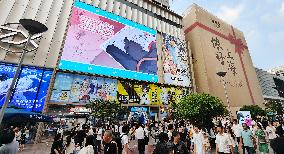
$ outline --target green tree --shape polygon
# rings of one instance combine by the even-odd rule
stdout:
[[[227,115],[229,113],[225,106],[223,104],[221,100],[216,97],[212,96],[208,94],[193,93],[182,98],[180,102],[172,106],[174,111],[173,114],[174,118],[181,119],[185,119],[190,121],[194,125],[208,128],[212,126],[212,119],[215,117]]]
[[[267,109],[266,112],[277,112],[278,115],[282,115],[284,112],[284,108],[283,108],[281,103],[280,102],[272,101],[266,104]]]
[[[257,116],[265,116],[266,114],[265,110],[264,110],[260,107],[257,105],[244,105],[241,109],[240,107],[240,111],[250,111],[251,116],[254,120]]]
[[[103,121],[107,120],[111,122],[115,120],[122,120],[124,115],[128,114],[129,112],[128,108],[121,105],[121,104],[114,101],[96,100],[94,101],[92,101],[86,105],[86,107],[91,109],[92,110],[91,115]]]

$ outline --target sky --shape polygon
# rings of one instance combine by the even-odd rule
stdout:
[[[284,0],[171,0],[171,4],[170,9],[177,13],[181,15],[191,4],[195,3],[232,25],[240,30],[244,33],[253,62],[255,67],[257,67],[266,70],[279,66],[284,65]]]

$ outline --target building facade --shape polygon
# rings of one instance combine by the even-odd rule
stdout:
[[[148,113],[156,117],[160,114],[160,110],[166,108],[169,104],[178,102],[181,97],[191,92],[192,87],[191,70],[189,51],[185,41],[182,23],[182,17],[168,10],[168,1],[131,0],[27,0],[3,0],[0,6],[0,25],[17,22],[23,18],[36,20],[46,25],[48,30],[38,42],[38,49],[34,52],[28,53],[24,60],[25,67],[35,70],[34,74],[26,76],[25,80],[29,80],[30,85],[21,86],[22,91],[30,91],[34,89],[35,96],[28,99],[25,92],[19,93],[15,90],[14,98],[20,98],[24,101],[12,103],[14,106],[34,108],[35,102],[41,101],[39,111],[51,104],[62,105],[70,104],[75,105],[84,105],[89,102],[99,99],[103,99],[107,101],[116,101],[130,107],[146,107]],[[3,80],[7,86],[14,69],[6,70],[18,62],[19,55],[1,50],[0,55],[2,71],[0,76],[6,76]],[[8,44],[0,44],[8,48],[14,48]],[[5,95],[5,89],[2,89],[2,99]],[[12,39],[19,39],[19,35]],[[22,48],[15,48],[19,52]],[[43,72],[36,72],[43,69]]]
[[[256,74],[248,49],[245,39],[242,32],[213,15],[197,5],[195,4],[185,12],[183,21],[186,39],[190,44],[190,48],[192,53],[194,76],[195,83],[197,92],[202,92],[211,94],[220,98],[225,104],[229,106],[233,114],[241,107],[244,105],[255,105],[264,106],[264,101]],[[217,75],[218,72],[227,72],[224,78]]]
[[[274,68],[267,71],[275,75],[274,80],[276,87],[276,88],[278,92],[280,97],[284,97],[284,66],[281,66]]]
[[[270,73],[264,70],[257,68],[256,67],[256,71],[259,82],[262,89],[262,94],[265,96],[279,97],[278,91],[275,89],[276,87],[275,83],[273,78],[277,76],[275,75]]]

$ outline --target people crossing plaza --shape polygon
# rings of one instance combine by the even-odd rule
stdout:
[[[12,126],[8,126],[1,132],[13,132],[13,140],[5,136],[6,134],[1,134],[0,139],[2,144],[0,151],[11,151],[23,154],[39,151],[48,154],[52,153],[57,154],[137,154],[141,153],[146,154],[283,154],[282,147],[277,145],[282,145],[283,139],[281,132],[277,132],[282,126],[282,121],[268,121],[265,129],[262,124],[261,118],[255,119],[256,125],[255,129],[253,124],[250,126],[246,123],[239,124],[239,120],[235,119],[229,122],[224,118],[228,124],[224,127],[222,119],[210,128],[205,128],[191,124],[185,120],[176,120],[150,121],[146,124],[138,123],[130,123],[127,121],[112,123],[108,122],[95,125],[85,124],[74,124],[68,129],[64,129],[63,125],[52,124],[45,126],[46,130],[42,137],[44,142],[34,144],[34,138],[30,131],[31,127],[27,126],[18,127]],[[21,133],[26,133],[24,140]],[[167,123],[167,127],[163,129],[165,122]],[[215,147],[211,141],[213,140],[216,145]],[[21,143],[26,145],[21,147]]]

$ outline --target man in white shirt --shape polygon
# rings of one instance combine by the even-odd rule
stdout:
[[[97,137],[97,145],[98,151],[101,151],[101,146],[103,133],[103,129],[100,125],[98,128]]]
[[[138,140],[138,146],[139,154],[145,154],[145,148],[144,137],[145,135],[144,130],[142,126],[142,124],[140,124],[138,129],[136,129],[135,134],[135,135]]]
[[[228,134],[226,133],[224,133],[224,128],[221,126],[220,125],[217,129],[218,133],[216,136],[216,141],[215,139],[216,147],[216,154],[233,154],[233,150],[232,143]]]
[[[195,127],[194,130],[195,132],[193,134],[193,138],[192,142],[194,143],[194,154],[203,154],[204,152],[204,137],[202,133],[199,128]]]
[[[242,127],[241,125],[237,123],[237,119],[235,119],[233,120],[233,124],[232,128],[233,132],[237,139],[238,144],[239,144],[241,135]]]
[[[122,154],[128,154],[129,152],[129,139],[127,134],[128,128],[125,126],[122,127],[122,132],[120,136],[121,138],[121,142],[123,149]]]

